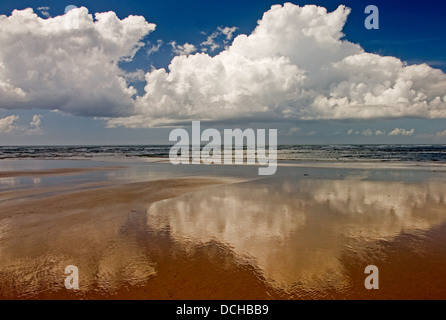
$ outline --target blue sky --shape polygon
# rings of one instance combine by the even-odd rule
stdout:
[[[10,16],[14,9],[31,8],[42,18],[62,16],[67,5],[86,7],[90,13],[114,11],[120,20],[130,15],[143,16],[148,23],[156,24],[156,28],[139,40],[142,45],[130,61],[120,61],[118,67],[128,73],[137,71],[143,75],[154,70],[167,69],[182,47],[175,51],[173,46],[193,45],[193,55],[203,52],[213,57],[228,49],[235,37],[242,34],[250,35],[264,14],[275,4],[281,4],[285,2],[256,0],[192,1],[169,0],[165,1],[106,1],[28,1],[0,2],[0,15]],[[342,39],[361,46],[365,52],[398,58],[409,65],[426,63],[433,68],[446,72],[446,27],[444,20],[446,5],[444,1],[362,1],[328,1],[293,1],[295,5],[313,4],[327,8],[328,13],[334,11],[341,4],[352,9],[342,30],[345,35]],[[109,114],[89,112],[72,108],[57,108],[57,101],[51,100],[52,108],[41,107],[45,101],[41,94],[33,107],[33,100],[26,104],[0,104],[0,119],[9,119],[2,124],[0,120],[0,145],[63,144],[162,144],[168,142],[168,135],[173,126],[187,123],[187,116],[176,124],[171,115],[169,127],[156,121],[151,122],[151,111],[144,115],[144,119],[149,119],[148,124],[129,125],[125,114],[123,120],[111,125]],[[400,113],[396,116],[363,116],[359,118],[339,117],[312,118],[296,116],[290,118],[284,117],[265,121],[265,116],[254,113],[252,119],[249,113],[237,114],[232,118],[215,118],[207,125],[222,129],[228,127],[279,128],[279,144],[348,143],[446,143],[446,122],[443,116],[444,106],[440,105],[440,112],[432,116],[417,116],[424,113]],[[379,8],[379,30],[367,30],[364,26],[364,8],[371,3]],[[135,79],[127,78],[128,85],[137,89],[133,97],[145,95],[144,87],[147,83],[142,75]],[[214,51],[202,44],[214,34],[212,41],[219,46]],[[230,37],[218,31],[226,27],[237,27]],[[37,39],[44,45],[54,40],[49,37]],[[6,58],[12,54],[1,47]],[[147,104],[153,103],[155,98],[147,97]],[[114,110],[111,117],[123,117]],[[198,112],[187,115],[196,120]],[[44,88],[45,79],[37,79]],[[5,66],[14,72],[13,67],[4,62]],[[171,91],[168,83],[161,87]],[[305,70],[305,64],[297,66]],[[13,81],[5,78],[5,84]],[[431,89],[422,87],[421,92]],[[39,64],[29,60],[30,65]],[[446,97],[446,86],[442,94]],[[44,71],[40,70],[37,74],[42,75]],[[159,48],[150,52],[158,44]],[[39,122],[34,121],[37,114]],[[435,81],[429,85],[435,87]],[[203,116],[203,121],[210,116]],[[442,89],[435,88],[437,93]]]

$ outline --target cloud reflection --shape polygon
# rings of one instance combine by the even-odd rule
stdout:
[[[390,241],[401,234],[418,234],[445,222],[446,201],[443,182],[433,180],[420,183],[409,183],[386,181],[367,181],[362,179],[314,180],[310,179],[277,181],[262,184],[242,183],[186,195],[152,204],[147,211],[147,224],[156,230],[168,230],[173,239],[187,248],[212,241],[217,241],[231,248],[240,259],[259,268],[272,284],[286,290],[307,289],[315,291],[326,289],[327,285],[334,286],[339,290],[348,286],[349,282],[341,259],[346,250],[354,250],[360,257],[364,246],[378,245],[379,241]],[[369,257],[363,257],[365,264]],[[385,254],[377,250],[377,255]]]

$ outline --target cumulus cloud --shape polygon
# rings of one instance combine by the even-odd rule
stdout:
[[[145,127],[188,123],[192,120],[213,121],[281,121],[327,119],[358,119],[415,117],[422,118],[446,118],[446,75],[440,70],[432,68],[425,64],[409,65],[394,57],[386,57],[365,52],[360,46],[343,39],[342,30],[351,9],[341,5],[333,13],[315,5],[299,6],[288,3],[274,6],[263,15],[253,33],[233,38],[236,27],[219,27],[202,45],[211,51],[216,49],[218,35],[223,38],[224,50],[214,56],[201,52],[193,45],[171,43],[175,55],[167,70],[151,68],[144,76],[145,89],[141,96],[128,82],[141,78],[141,71],[129,75],[119,66],[119,62],[132,60],[137,50],[143,46],[142,39],[156,28],[139,15],[120,19],[112,12],[89,14],[86,8],[73,9],[61,16],[45,19],[40,18],[32,9],[16,10],[9,16],[0,16],[0,109],[40,109],[59,110],[68,114],[109,118],[108,126]],[[149,51],[158,50],[159,41]]]
[[[371,136],[373,135],[373,131],[370,129],[365,129],[367,130],[363,130],[361,134],[365,136]]]
[[[177,55],[189,55],[196,51],[196,49],[194,45],[192,44],[186,43],[183,45],[179,45],[174,41],[173,41],[170,43],[172,47],[172,51]]]
[[[141,39],[155,29],[155,25],[147,22],[142,16],[130,16],[121,20],[112,12],[90,14],[84,7],[71,10],[64,15],[46,19],[40,18],[32,9],[14,10],[10,16],[0,16],[0,109],[29,109],[33,108],[59,110],[69,114],[89,116],[124,116],[132,113],[136,90],[127,84],[123,71],[118,65],[119,61],[131,60],[137,50],[142,46]]]
[[[27,132],[29,134],[42,134],[41,119],[44,117],[41,115],[34,115],[31,122],[29,123],[30,127]]]
[[[34,135],[38,135],[43,133],[42,128],[42,124],[41,119],[44,117],[41,115],[33,115],[32,119],[28,126],[24,125],[20,125],[18,124],[20,117],[16,115],[10,115],[0,119],[0,133],[7,134],[12,133],[16,134],[16,133],[29,135],[33,134]]]
[[[41,120],[42,116],[40,115],[34,115],[31,122],[30,121],[30,126],[33,128],[40,129],[41,124]]]
[[[407,65],[397,58],[368,53],[358,45],[342,39],[342,30],[351,9],[341,5],[334,12],[328,12],[325,8],[312,5],[302,7],[288,3],[273,6],[263,16],[255,30],[249,35],[238,35],[230,46],[213,57],[205,53],[176,56],[171,62],[167,71],[163,69],[152,70],[146,74],[145,94],[137,98],[133,116],[109,120],[109,126],[143,127],[147,126],[186,123],[193,119],[213,121],[243,120],[264,121],[331,119],[357,119],[414,117],[425,118],[446,118],[446,75],[440,70],[433,69],[427,65]]]
[[[347,133],[347,135],[351,135],[353,134],[357,135],[370,136],[376,135],[377,136],[386,134],[386,131],[380,130],[365,129],[361,131],[358,131],[360,130],[354,132],[353,129],[349,129]]]
[[[386,131],[378,130],[376,130],[375,133],[375,135],[378,135],[376,136],[381,135],[385,135],[386,133]]]
[[[391,136],[403,135],[404,136],[410,136],[414,134],[415,130],[413,128],[410,130],[403,129],[399,128],[395,128],[395,129],[391,131],[388,135]]]
[[[19,120],[19,116],[13,115],[2,118],[0,118],[0,133],[9,133],[13,131],[13,130],[17,128],[17,124],[15,123]]]

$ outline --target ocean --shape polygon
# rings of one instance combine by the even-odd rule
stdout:
[[[277,148],[277,156],[279,161],[316,161],[375,162],[379,161],[398,162],[446,162],[446,145],[279,145]],[[58,159],[108,157],[127,157],[168,158],[171,145],[119,145],[117,146],[4,146],[0,147],[0,159]]]

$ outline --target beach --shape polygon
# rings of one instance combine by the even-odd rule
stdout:
[[[174,166],[166,161],[121,160],[3,160],[0,172],[0,299],[446,299],[446,207],[446,168],[443,164],[427,163],[381,163],[309,162],[297,164],[287,163],[279,165],[276,175],[268,177],[257,176],[257,166],[211,165],[192,165]],[[379,267],[379,290],[368,290],[364,287],[365,269],[369,264]],[[64,285],[65,267],[74,264],[79,270],[79,290],[69,290]]]

